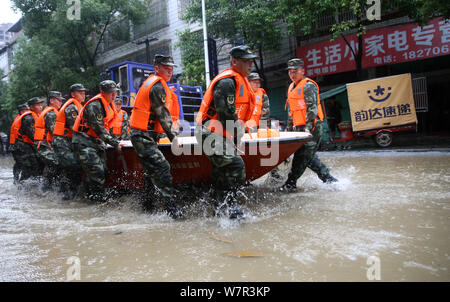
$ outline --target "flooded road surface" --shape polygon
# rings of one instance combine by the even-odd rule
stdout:
[[[81,281],[369,281],[368,277],[388,281],[450,281],[450,153],[438,152],[373,152],[323,152],[318,155],[340,181],[332,185],[325,185],[309,170],[299,181],[299,192],[291,194],[271,193],[264,179],[255,181],[254,186],[245,189],[249,202],[243,207],[249,217],[245,222],[238,224],[227,219],[214,217],[200,203],[187,209],[189,214],[185,221],[173,221],[163,213],[146,214],[141,209],[133,196],[122,196],[107,206],[92,205],[82,201],[63,202],[56,193],[44,194],[33,188],[19,190],[12,184],[12,158],[0,158],[0,281],[66,281],[68,269],[72,273],[76,262],[72,259],[79,259]],[[246,258],[231,257],[222,254],[240,251],[257,252],[260,257]]]

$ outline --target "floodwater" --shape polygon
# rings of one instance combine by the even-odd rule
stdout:
[[[12,158],[0,158],[0,281],[63,281],[73,277],[74,259],[79,259],[79,280],[84,281],[368,281],[372,279],[384,281],[450,281],[450,153],[440,152],[322,152],[318,154],[339,180],[337,184],[325,185],[309,170],[298,182],[300,190],[293,194],[271,193],[269,182],[263,178],[244,190],[247,201],[243,207],[248,216],[245,222],[238,223],[211,215],[211,209],[201,201],[187,207],[188,216],[185,220],[173,221],[162,212],[144,213],[133,196],[122,196],[105,205],[93,205],[83,201],[63,202],[56,193],[42,193],[32,186],[20,191],[12,184]],[[235,258],[223,254],[250,250],[261,257]]]

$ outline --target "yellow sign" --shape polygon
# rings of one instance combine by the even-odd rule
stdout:
[[[371,80],[346,84],[347,88],[353,131],[357,131],[402,125],[413,123],[417,123],[411,80],[411,74],[403,74],[401,75],[379,78]]]

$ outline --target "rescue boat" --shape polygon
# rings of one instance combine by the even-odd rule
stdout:
[[[259,178],[272,170],[300,148],[304,144],[312,139],[312,135],[305,132],[281,132],[277,131],[275,136],[271,130],[266,134],[259,131],[258,134],[245,134],[242,140],[242,144],[239,150],[245,164],[247,181],[251,181]],[[194,136],[188,136],[178,138],[178,147],[174,148],[169,142],[160,142],[158,146],[170,164],[174,185],[183,184],[193,184],[206,185],[211,183],[211,163]],[[122,141],[122,154],[118,154],[112,147],[107,150],[108,177],[105,186],[121,190],[130,190],[142,188],[144,181],[143,167],[130,141]]]

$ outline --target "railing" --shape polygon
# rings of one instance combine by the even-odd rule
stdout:
[[[416,78],[412,79],[412,84],[414,100],[416,112],[428,112],[428,103],[427,88],[427,84],[426,77],[418,77],[420,78]]]

